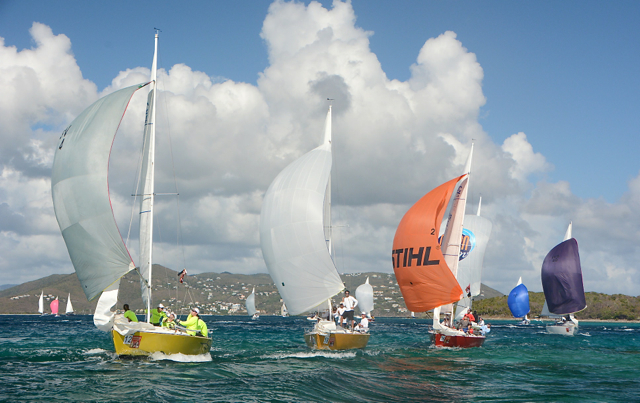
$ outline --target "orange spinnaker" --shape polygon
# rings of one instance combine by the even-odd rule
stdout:
[[[443,305],[459,301],[462,297],[462,290],[458,282],[445,262],[438,240],[440,226],[449,201],[458,181],[465,177],[465,174],[437,187],[423,197],[409,209],[402,219],[396,231],[393,244],[392,257],[395,275],[408,309],[414,312],[424,312]]]

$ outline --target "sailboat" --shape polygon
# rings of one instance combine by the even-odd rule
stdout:
[[[514,288],[511,291],[508,297],[508,306],[512,314],[516,318],[522,318],[520,324],[524,325],[528,325],[530,322],[527,316],[530,311],[529,295],[526,286],[522,282],[522,278],[520,277],[518,282]]]
[[[252,316],[252,320],[256,320],[260,317],[255,307],[255,287],[254,287],[251,294],[246,298],[246,308],[249,316]]]
[[[370,319],[374,306],[373,289],[369,282],[369,276],[364,283],[357,287],[355,293],[355,297],[358,302],[358,307],[363,314],[367,315]]]
[[[74,313],[74,312],[70,297],[70,293],[69,292],[68,297],[65,311],[65,315],[73,315]]]
[[[44,315],[44,304],[43,293],[43,289],[39,298],[38,308],[38,312],[42,315]]]
[[[431,332],[433,343],[438,347],[477,347],[482,345],[485,339],[483,335],[467,333],[450,327],[454,318],[445,319],[446,324],[440,324],[440,312],[452,315],[452,304],[460,301],[464,296],[462,288],[457,278],[460,255],[469,176],[473,149],[472,145],[464,174],[441,185],[426,194],[408,210],[399,224],[393,241],[392,262],[396,277],[408,310],[415,312],[424,312],[433,309],[433,328]],[[440,243],[438,237],[438,233],[448,204],[457,185],[458,187],[450,212],[445,232]]]
[[[332,255],[330,214],[331,200],[331,185],[330,178],[332,162],[331,143],[331,105],[327,113],[323,144],[303,155],[286,167],[272,182],[265,195],[261,213],[260,234],[263,256],[269,272],[290,314],[296,315],[308,312],[325,302],[331,312],[331,298],[343,290],[344,286],[333,260]],[[304,336],[308,346],[317,349],[341,350],[366,347],[370,335],[339,328],[332,320],[320,319],[315,324],[313,330],[306,332]]]
[[[546,325],[547,333],[569,336],[577,335],[579,323],[573,314],[587,308],[577,241],[572,236],[572,223],[570,223],[562,243],[555,246],[546,256],[542,265],[541,275],[546,307],[551,314],[562,316],[562,319],[554,324]]]
[[[153,210],[154,198],[154,172],[156,93],[158,33],[155,33],[155,48],[150,82],[121,89],[98,100],[81,113],[62,133],[55,154],[51,179],[54,210],[73,265],[88,301],[99,297],[94,315],[94,323],[98,328],[111,334],[117,355],[148,355],[158,351],[167,354],[181,353],[191,355],[209,353],[212,339],[189,335],[185,332],[167,329],[143,322],[130,322],[111,311],[117,302],[120,278],[132,270],[137,270],[141,279],[142,299],[147,304],[147,323],[151,304]],[[118,229],[111,206],[108,176],[109,158],[114,137],[131,98],[136,91],[147,86],[150,88],[144,130],[144,143],[141,172],[140,235],[141,265],[136,267]]]
[[[51,314],[56,316],[57,318],[59,315],[59,300],[57,296],[56,299],[52,301],[51,302],[50,304]]]
[[[467,312],[472,311],[472,303],[473,297],[480,295],[481,289],[481,282],[483,263],[485,252],[492,230],[492,222],[485,217],[481,216],[481,206],[482,198],[480,197],[476,214],[469,214],[465,215],[462,236],[457,278],[460,285],[464,288],[465,294],[463,298],[456,305],[455,318],[460,321]],[[478,317],[474,319],[478,322]]]

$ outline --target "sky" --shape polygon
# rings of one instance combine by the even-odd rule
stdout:
[[[482,282],[507,294],[521,276],[530,291],[541,291],[540,270],[545,254],[561,240],[570,221],[579,244],[586,291],[639,295],[640,179],[636,154],[639,146],[640,64],[640,3],[629,1],[452,2],[384,1],[225,2],[109,1],[0,1],[0,269],[1,283],[14,284],[73,270],[53,212],[49,179],[55,144],[63,129],[94,100],[126,86],[148,81],[155,28],[160,28],[157,192],[179,192],[181,197],[158,198],[155,261],[175,269],[188,266],[190,273],[226,271],[245,274],[267,271],[261,254],[258,230],[262,196],[280,170],[321,143],[328,98],[333,98],[333,223],[336,227],[336,263],[340,272],[392,271],[390,254],[395,228],[409,207],[431,189],[461,173],[473,141],[474,155],[468,200],[471,213],[482,195],[482,214],[494,223],[485,258]],[[135,95],[113,146],[110,176],[111,196],[118,225],[137,261],[137,236],[130,225],[135,167],[140,146],[146,96]],[[180,207],[180,232],[176,228],[175,205]]]

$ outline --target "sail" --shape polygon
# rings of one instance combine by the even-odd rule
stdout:
[[[289,316],[288,310],[284,302],[281,307],[281,316],[284,317]]]
[[[530,311],[529,296],[528,291],[525,285],[520,282],[517,286],[512,289],[508,297],[508,306],[513,316],[518,318],[525,317]]]
[[[117,227],[113,214],[109,195],[108,174],[109,157],[113,140],[125,110],[133,93],[142,86],[136,85],[122,89],[104,97],[97,101],[80,114],[62,134],[56,150],[53,164],[51,181],[54,210],[73,265],[87,298],[91,300],[129,271],[133,269],[134,265]]]
[[[43,291],[42,291],[40,296],[39,299],[38,307],[38,311],[40,314],[44,314],[44,308],[43,295]]]
[[[248,315],[252,316],[257,312],[255,306],[255,288],[254,288],[251,294],[247,297],[246,302],[246,307],[248,314]]]
[[[324,201],[332,165],[331,144],[328,140],[324,144],[303,155],[288,166],[276,177],[266,192],[263,203],[260,222],[260,234],[263,256],[269,272],[291,314],[296,315],[307,311],[340,292],[344,287],[331,256],[325,238]]]
[[[543,262],[541,274],[544,294],[549,311],[554,314],[561,315],[578,312],[586,308],[586,301],[584,292],[582,275],[578,250],[578,244],[574,237],[561,243],[555,247],[548,253]]]
[[[73,308],[70,297],[70,293],[69,293],[66,306],[65,313],[68,314],[73,313]]]
[[[59,311],[59,301],[57,296],[56,299],[52,301],[51,301],[50,305],[51,313],[57,315]]]
[[[465,174],[441,185],[425,195],[409,209],[400,222],[395,234],[392,251],[392,261],[395,274],[407,307],[410,311],[419,312],[424,312],[439,306],[455,302],[462,298],[462,290],[454,275],[445,261],[438,239],[438,232],[446,209],[456,184],[468,175]]]
[[[358,302],[358,307],[362,313],[368,314],[374,309],[373,289],[369,282],[369,277],[367,277],[366,282],[357,287],[355,293],[355,297]]]
[[[461,245],[460,258],[458,265],[458,280],[467,295],[466,288],[469,287],[469,293],[472,297],[480,295],[483,263],[485,252],[492,229],[492,223],[487,218],[475,215],[466,215],[464,219],[464,226]]]

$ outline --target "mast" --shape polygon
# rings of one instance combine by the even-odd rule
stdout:
[[[325,239],[329,253],[335,265],[334,253],[332,239],[331,212],[331,172],[330,174],[325,194],[324,207],[324,225]],[[328,144],[331,148],[332,136],[332,106],[331,99],[327,98],[329,105],[325,123],[324,144]],[[327,301],[329,309],[329,315],[332,316],[332,307],[331,298],[328,298]]]
[[[146,321],[149,322],[152,301],[151,290],[152,279],[153,225],[153,212],[155,191],[154,187],[155,149],[155,138],[156,132],[155,128],[156,112],[155,102],[157,83],[157,59],[158,41],[159,33],[156,29],[155,38],[155,45],[151,73],[151,86],[148,98],[143,151],[143,163],[141,171],[143,185],[140,209],[140,245],[141,261],[140,265],[142,296],[144,302],[146,302]]]

